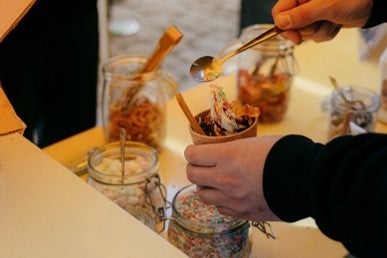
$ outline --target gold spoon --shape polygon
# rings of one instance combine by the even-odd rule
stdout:
[[[264,41],[273,37],[282,32],[283,31],[274,25],[271,29],[269,29],[255,38],[246,43],[237,49],[219,58],[217,58],[210,56],[205,56],[201,57],[195,61],[192,65],[190,69],[190,74],[193,79],[200,82],[206,82],[211,81],[219,77],[222,71],[222,66],[224,62],[235,55],[240,53]]]

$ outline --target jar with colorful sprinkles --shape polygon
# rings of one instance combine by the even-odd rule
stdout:
[[[180,190],[175,196],[172,203],[172,217],[169,223],[168,232],[168,239],[172,244],[191,257],[249,257],[251,249],[250,230],[250,225],[249,221],[244,220],[220,214],[215,206],[204,204],[196,193],[196,185],[188,185]]]

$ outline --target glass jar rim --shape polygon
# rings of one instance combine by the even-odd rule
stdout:
[[[140,54],[122,54],[114,56],[107,60],[107,61],[103,66],[103,72],[106,76],[106,74],[112,74],[112,77],[123,80],[134,81],[147,81],[155,79],[159,77],[162,72],[162,64],[153,71],[145,72],[141,72],[141,69],[147,61],[148,59],[146,55]],[[129,64],[134,65],[133,70],[123,69],[128,67]]]
[[[243,219],[232,217],[220,214],[221,217],[230,219],[228,220],[225,225],[222,225],[217,222],[213,223],[204,221],[193,221],[192,219],[184,217],[181,213],[176,207],[176,203],[178,199],[182,194],[192,192],[196,186],[192,184],[189,184],[178,191],[175,195],[172,202],[172,217],[174,221],[181,227],[193,232],[201,234],[219,234],[236,230],[241,227],[245,225],[248,221]]]
[[[375,92],[366,88],[358,86],[348,85],[350,86],[342,86],[341,89],[346,98],[351,101],[359,100],[364,103],[365,107],[365,111],[374,112],[378,110],[380,103],[380,99],[379,95]],[[339,109],[347,109],[349,105],[340,105],[345,103],[345,101],[337,91],[333,91],[331,97],[331,102],[335,107]],[[359,112],[363,112],[364,110],[359,110]]]
[[[144,169],[140,172],[122,176],[120,173],[119,175],[106,173],[97,169],[93,163],[93,159],[104,158],[103,154],[113,154],[118,157],[121,153],[120,148],[120,142],[115,142],[109,143],[101,147],[90,150],[88,154],[88,160],[87,158],[89,176],[100,183],[112,185],[128,185],[142,183],[148,179],[158,174],[159,166],[159,160],[158,153],[156,149],[146,144],[140,142],[130,141],[125,141],[125,154],[130,154],[136,156],[140,156],[144,157],[151,162],[148,168]],[[102,180],[107,177],[114,180]],[[127,152],[128,149],[131,152]]]

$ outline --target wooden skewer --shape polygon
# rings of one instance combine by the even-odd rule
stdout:
[[[149,72],[156,70],[172,49],[179,43],[183,36],[183,34],[173,25],[167,29],[159,40],[157,46],[151,55],[148,59],[144,66],[140,71],[140,75]],[[138,84],[129,91],[126,94],[125,100],[123,106],[122,104],[123,109],[129,109],[131,105],[135,95],[145,86],[141,81],[143,77],[139,76],[138,79]]]
[[[120,146],[121,164],[121,176],[122,184],[124,183],[125,173],[125,150],[126,136],[126,132],[125,128],[121,127],[120,130]]]
[[[141,73],[143,73],[153,71],[157,68],[164,59],[177,43],[179,43],[183,36],[183,34],[173,25],[167,29],[159,40],[158,44],[156,48],[142,69]]]
[[[189,121],[194,131],[200,134],[205,134],[203,130],[195,119],[188,107],[181,93],[176,93],[176,97],[177,101],[185,115]]]

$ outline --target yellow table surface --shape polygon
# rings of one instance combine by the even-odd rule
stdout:
[[[257,230],[253,229],[253,246],[252,257],[344,257],[347,252],[340,243],[330,240],[319,231],[311,219],[307,219],[294,224],[278,222],[271,223],[278,238],[275,240],[267,239]],[[331,91],[326,88],[296,76],[292,90],[290,106],[286,117],[282,122],[275,124],[258,124],[258,135],[273,134],[288,134],[292,133],[305,135],[316,141],[325,142],[327,131],[327,116],[319,110],[322,99]],[[167,136],[164,149],[160,153],[161,177],[168,190],[173,192],[188,184],[185,174],[186,161],[183,157],[183,152],[186,146],[192,142],[187,129],[188,123],[183,113],[174,98],[167,103]],[[102,146],[105,142],[102,127],[96,127],[45,148],[44,151],[63,164],[67,165],[80,158],[85,157],[87,150],[93,147]],[[208,107],[208,84],[204,84],[182,93],[192,112],[196,113]],[[223,86],[227,95],[231,100],[235,95],[235,77],[231,75],[218,79],[215,83]],[[377,124],[377,130],[387,132],[387,125]],[[171,194],[167,197],[171,200]],[[165,232],[161,235],[165,237]]]
[[[301,69],[300,74],[296,76],[291,91],[291,97],[289,109],[284,120],[275,124],[258,124],[258,135],[277,134],[301,134],[321,143],[327,142],[327,128],[328,124],[327,115],[321,112],[321,101],[333,91],[327,76],[335,76],[342,85],[355,84],[378,91],[378,74],[377,65],[373,63],[362,63],[357,59],[358,49],[358,30],[344,30],[334,41],[318,44],[307,42],[296,48],[295,54]],[[311,257],[318,258],[335,257],[340,258],[345,256],[347,252],[340,243],[327,238],[317,229],[312,219],[308,218],[292,224],[280,222],[271,223],[277,236],[276,240],[266,239],[257,229],[253,229],[253,248],[251,257],[267,258],[272,257]],[[185,174],[186,161],[183,157],[184,148],[192,142],[187,129],[188,123],[174,98],[167,103],[167,136],[164,148],[160,154],[161,175],[163,183],[167,186],[169,201],[175,191],[188,184]],[[45,148],[44,152],[63,164],[68,165],[85,158],[87,150],[93,147],[102,146],[105,142],[102,128],[96,127]],[[197,113],[209,107],[208,94],[208,82],[182,93],[193,114]],[[229,99],[235,98],[235,75],[228,75],[220,78],[213,83],[223,86]],[[375,131],[387,133],[387,125],[378,123]]]
[[[91,258],[124,257],[186,257],[181,251],[173,247],[162,237],[156,234],[71,172],[62,165],[50,157],[18,133],[0,136],[0,257],[48,257]]]

